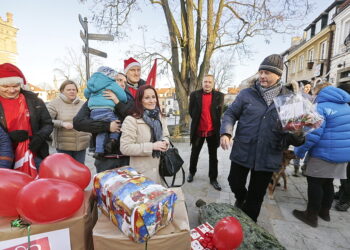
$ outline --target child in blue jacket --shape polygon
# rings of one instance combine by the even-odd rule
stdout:
[[[108,99],[103,95],[105,90],[110,90],[116,95],[120,102],[127,103],[127,97],[125,91],[116,83],[115,78],[118,72],[108,67],[102,65],[91,77],[88,81],[87,87],[84,91],[84,95],[88,100],[88,106],[91,110],[90,117],[91,119],[96,120],[108,121],[111,122],[119,119],[114,112],[115,106],[116,105],[113,100]],[[96,137],[96,144],[95,157],[103,156],[105,152],[104,147],[107,137],[108,133],[99,133]],[[114,132],[109,134],[109,138],[116,141],[119,140],[120,133]]]
[[[12,148],[12,144],[10,139],[8,135],[2,127],[0,125],[0,168],[5,168],[12,169],[13,162],[14,156]]]

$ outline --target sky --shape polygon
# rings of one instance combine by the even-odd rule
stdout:
[[[82,29],[78,19],[79,14],[91,21],[92,13],[88,4],[83,4],[77,0],[48,0],[44,1],[32,0],[0,0],[0,17],[6,21],[6,12],[13,12],[14,26],[19,29],[17,33],[17,48],[18,52],[17,65],[23,72],[29,82],[48,89],[53,87],[52,83],[55,76],[59,83],[62,78],[54,69],[60,66],[59,60],[64,59],[68,49],[74,50],[77,54],[81,53],[83,43],[79,34]],[[121,70],[123,66],[123,60],[131,56],[128,52],[133,49],[133,45],[145,40],[151,41],[157,39],[160,34],[166,34],[166,24],[160,8],[149,6],[146,10],[139,10],[132,18],[129,24],[133,29],[133,35],[122,41],[106,42],[90,41],[90,47],[107,52],[108,58],[98,58],[99,63]],[[240,61],[236,60],[232,69],[233,79],[233,84],[237,85],[243,80],[256,73],[260,63],[268,55],[274,53],[281,53],[290,47],[291,35],[273,35],[269,44],[265,43],[263,37],[257,37],[247,41],[254,53],[251,58],[245,57]],[[318,0],[313,12],[306,18],[306,26],[331,4],[332,0]],[[157,87],[166,87],[173,86],[171,77],[160,77],[157,81]],[[97,29],[92,22],[89,25],[89,33],[107,33]],[[149,27],[143,32],[139,27]],[[147,78],[147,72],[141,78]],[[302,36],[302,29],[297,33]]]

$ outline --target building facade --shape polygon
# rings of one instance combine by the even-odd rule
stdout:
[[[304,29],[304,33],[298,44],[292,45],[285,55],[286,61],[286,82],[290,82],[292,80],[307,80],[312,82],[316,79],[325,79],[329,80],[330,75],[332,51],[334,40],[334,35],[336,27],[333,21],[335,15],[338,7],[346,1],[343,0],[341,1],[335,1],[312,22]]]
[[[0,64],[5,63],[16,63],[17,51],[17,45],[16,41],[17,33],[18,29],[13,26],[13,14],[9,13],[6,13],[6,16],[7,20],[3,20],[0,16]]]
[[[342,83],[346,83],[350,84],[350,0],[348,0],[339,7],[337,12],[334,18],[334,22],[336,26],[333,51],[331,60],[330,81],[338,85]]]

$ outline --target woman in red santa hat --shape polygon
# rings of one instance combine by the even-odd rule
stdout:
[[[25,172],[34,177],[36,176],[41,161],[49,154],[48,145],[46,142],[53,129],[52,121],[48,111],[43,101],[37,97],[35,93],[21,89],[26,83],[25,78],[20,69],[9,63],[0,64],[0,124],[8,133],[12,141],[15,154],[14,164],[13,168]]]

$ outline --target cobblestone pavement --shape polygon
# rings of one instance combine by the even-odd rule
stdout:
[[[288,180],[288,190],[284,192],[282,188],[278,187],[275,193],[275,200],[270,200],[266,197],[257,223],[277,237],[280,242],[289,250],[295,249],[320,250],[350,249],[350,212],[339,212],[332,208],[331,213],[331,222],[326,222],[319,218],[319,228],[313,228],[305,224],[294,218],[292,214],[292,209],[302,209],[306,208],[307,192],[306,177],[295,177],[291,176],[292,166],[287,167]],[[206,144],[204,144],[198,163],[198,170],[192,183],[186,183],[183,187],[185,195],[191,229],[199,224],[198,219],[198,209],[194,203],[200,198],[208,203],[213,202],[222,202],[234,204],[235,199],[229,187],[227,180],[230,166],[229,155],[229,151],[218,150],[219,168],[219,174],[218,181],[222,187],[222,191],[217,191],[210,185],[208,175],[208,152]],[[188,173],[190,153],[190,147],[189,143],[174,143],[179,150],[185,162],[184,166],[186,173]],[[93,163],[93,158],[87,155],[86,165],[90,168],[93,174],[96,172]],[[337,179],[334,184],[339,187],[339,182]]]

